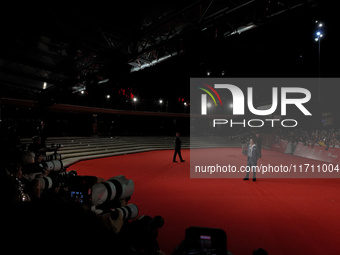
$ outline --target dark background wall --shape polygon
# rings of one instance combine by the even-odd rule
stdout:
[[[44,119],[48,132],[48,136],[86,136],[97,135],[101,136],[142,135],[173,135],[178,131],[185,135],[189,135],[189,117],[163,116],[124,115],[104,113],[87,113],[81,112],[49,111],[44,108],[36,109],[28,107],[8,106],[1,106],[1,130],[4,135],[9,127],[15,127],[19,133],[21,137],[30,137],[36,134],[36,128],[40,121]]]

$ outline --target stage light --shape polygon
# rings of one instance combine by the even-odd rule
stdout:
[[[188,103],[184,102],[184,106],[187,106],[187,104]]]
[[[316,21],[316,37],[314,39],[318,44],[318,76],[321,77],[321,60],[320,62],[321,56],[321,40],[323,37],[324,26],[322,22]],[[321,91],[320,84],[318,88],[319,92],[319,99],[318,97],[319,103],[321,100],[321,96],[320,89]]]
[[[321,37],[322,39],[324,35],[323,34],[322,30],[319,30],[319,29],[314,33],[316,33],[316,37],[314,39],[315,41],[320,43]],[[323,24],[321,23],[317,25],[318,29],[320,27],[323,27]]]
[[[162,104],[163,102],[162,98],[161,100],[160,98],[159,103]]]
[[[43,84],[43,89],[45,90],[47,87],[47,83],[45,81]]]
[[[80,93],[83,94],[85,93],[83,89]]]
[[[107,97],[105,98],[110,99],[110,95],[109,94],[105,96]]]
[[[133,99],[134,102],[137,102],[137,98],[135,96]]]

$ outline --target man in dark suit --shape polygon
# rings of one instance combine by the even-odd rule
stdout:
[[[177,153],[179,157],[181,162],[182,162],[186,161],[182,159],[181,152],[181,144],[182,142],[179,137],[180,135],[178,131],[176,134],[175,142],[174,140],[175,144],[175,150],[173,158],[173,162],[177,162],[176,159],[176,158]]]
[[[44,147],[46,147],[47,133],[46,129],[45,122],[42,120],[38,126],[37,129],[38,136],[40,136],[41,140],[41,145]]]
[[[256,181],[256,171],[257,161],[259,157],[258,148],[257,150],[257,145],[255,144],[253,139],[250,139],[250,142],[248,147],[247,166],[246,175],[244,179],[242,180],[249,180],[249,173],[251,169],[253,173],[253,181]]]

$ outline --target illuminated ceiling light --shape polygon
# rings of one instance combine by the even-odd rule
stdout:
[[[225,37],[237,34],[240,34],[256,27],[256,25],[252,23],[251,23],[247,24],[248,25],[238,27],[237,29],[230,33],[230,32],[225,33],[224,35]]]
[[[102,84],[108,82],[109,80],[110,79],[105,79],[100,81],[99,80],[98,84]]]
[[[324,35],[323,34],[323,30],[319,28],[323,28],[324,25],[322,25],[324,24],[318,21],[316,21],[317,25],[317,29],[316,33],[315,31],[316,35],[314,39],[316,42],[320,42]]]
[[[130,62],[129,64],[133,66],[133,67],[130,71],[130,73],[135,72],[154,65],[159,63],[165,60],[175,56],[179,53],[176,52],[172,52],[171,54],[161,57],[148,63],[145,63],[141,65],[136,63],[137,62]]]

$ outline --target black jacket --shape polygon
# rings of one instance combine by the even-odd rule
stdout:
[[[174,143],[175,141],[175,149],[180,149],[181,148],[181,144],[182,142],[178,136],[176,136]]]

